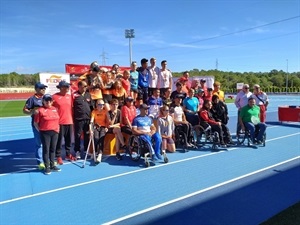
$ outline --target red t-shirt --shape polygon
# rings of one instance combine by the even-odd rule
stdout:
[[[122,119],[122,125],[125,126],[124,121],[125,123],[125,118],[127,117],[132,124],[133,119],[136,117],[136,110],[135,106],[131,105],[133,106],[129,107],[125,105],[124,106],[123,105],[121,109]]]
[[[52,106],[49,108],[42,107],[38,109],[38,113],[34,116],[34,122],[39,124],[39,130],[44,131],[48,131],[53,130],[58,133],[59,133],[59,115],[57,109],[54,107]]]
[[[131,85],[129,80],[127,79],[128,80],[123,79],[121,80],[122,84],[122,85],[125,90],[126,91],[128,96],[130,96],[130,89]]]
[[[73,124],[73,112],[72,108],[73,106],[72,101],[72,97],[70,94],[62,95],[59,93],[57,93],[52,96],[53,100],[53,106],[57,108],[59,115],[59,124],[64,125],[68,125]]]

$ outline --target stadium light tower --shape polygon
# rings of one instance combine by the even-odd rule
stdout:
[[[125,29],[125,38],[128,38],[129,40],[129,50],[130,64],[131,66],[132,58],[132,48],[131,39],[135,37],[134,30],[135,29]]]

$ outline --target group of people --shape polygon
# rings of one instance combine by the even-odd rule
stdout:
[[[90,138],[94,138],[95,147],[97,154],[97,161],[101,162],[103,152],[105,135],[109,133],[114,134],[116,139],[116,160],[122,160],[120,150],[127,150],[131,143],[125,141],[122,133],[137,135],[149,145],[153,160],[162,159],[161,151],[176,152],[175,139],[175,127],[181,127],[187,135],[191,135],[193,127],[197,125],[209,125],[219,133],[221,146],[229,146],[234,144],[227,125],[229,118],[224,93],[220,88],[220,82],[215,81],[212,88],[207,88],[205,78],[198,81],[189,82],[189,74],[186,70],[176,82],[176,90],[172,92],[172,73],[167,67],[167,60],[162,60],[160,69],[156,65],[156,58],[151,58],[149,67],[147,59],[142,59],[139,69],[136,62],[132,62],[130,70],[125,70],[121,73],[118,65],[114,64],[110,70],[101,67],[94,61],[90,66],[90,70],[79,78],[76,91],[70,92],[70,84],[63,80],[57,86],[58,92],[52,95],[44,94],[47,86],[39,82],[35,84],[35,94],[27,100],[23,110],[27,114],[32,115],[32,128],[35,140],[37,161],[39,168],[49,175],[53,171],[60,171],[59,165],[63,165],[62,150],[62,139],[65,143],[65,159],[73,161],[81,158],[83,153],[87,149]],[[244,88],[245,94],[239,93],[235,103],[239,109],[245,106],[245,96],[249,97]],[[258,92],[255,96],[259,101],[263,102],[266,110],[268,100]],[[247,113],[240,109],[239,114],[242,119],[241,128],[244,129],[243,115]],[[71,151],[71,138],[74,133],[74,155]],[[83,136],[83,150],[81,146],[81,140]],[[152,138],[155,142],[152,148]],[[249,130],[250,125],[245,124]],[[260,88],[257,84],[254,88]],[[188,147],[193,143],[187,143]]]

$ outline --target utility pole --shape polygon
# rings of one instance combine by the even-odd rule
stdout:
[[[104,51],[104,48],[102,51],[102,54],[100,55],[102,59],[102,65],[105,66],[106,64],[106,59],[108,59],[106,56],[107,53]]]
[[[218,59],[216,59],[216,70],[218,70]]]
[[[288,59],[286,59],[286,95],[288,92]]]

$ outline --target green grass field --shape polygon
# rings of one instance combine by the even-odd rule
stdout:
[[[0,117],[10,117],[21,116],[25,116],[25,114],[23,114],[23,110],[22,112],[26,100],[13,100],[11,101],[0,101]],[[234,99],[226,99],[226,103],[230,103],[234,102]]]
[[[0,101],[0,117],[10,117],[21,116],[25,116],[25,114],[23,114],[23,108],[25,104],[26,100],[13,100],[11,101]]]

